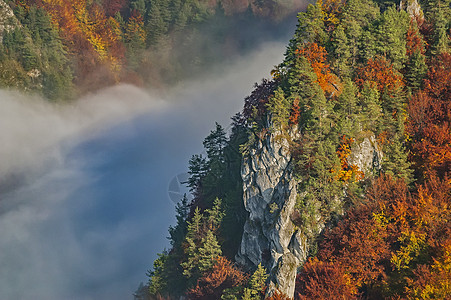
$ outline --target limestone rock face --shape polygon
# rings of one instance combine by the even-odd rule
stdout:
[[[270,275],[270,284],[266,295],[271,295],[277,289],[293,298],[294,292],[297,267],[305,261],[307,253],[305,240],[290,218],[293,212],[296,201],[296,182],[292,177],[292,168],[288,142],[284,139],[272,135],[264,141],[260,141],[256,147],[250,151],[250,155],[243,161],[242,170],[245,209],[250,213],[245,225],[240,249],[236,259],[239,263],[251,267],[255,267],[260,263],[266,267]]]
[[[420,25],[423,23],[424,19],[424,15],[420,5],[417,0],[401,0],[399,5],[400,9],[407,11],[411,18],[414,18],[419,24]]]
[[[10,7],[4,0],[0,0],[0,42],[2,42],[3,38],[3,32],[12,30],[16,27],[18,23],[17,20],[14,15],[13,11]]]
[[[287,140],[273,133],[263,141],[259,141],[256,146],[251,149],[248,156],[243,160],[241,175],[243,180],[244,204],[249,216],[245,224],[241,245],[236,258],[237,262],[252,269],[261,264],[265,266],[270,275],[267,296],[270,296],[276,289],[293,298],[297,268],[305,262],[308,252],[309,246],[307,238],[308,233],[302,231],[292,222],[291,217],[295,210],[297,194],[303,192],[295,190],[298,183],[293,177],[293,168]],[[365,177],[370,177],[373,170],[380,169],[380,163],[382,159],[382,153],[379,149],[376,138],[372,135],[365,138],[352,149],[348,162],[356,166],[365,173]],[[318,219],[316,226],[312,230],[318,235],[325,226],[324,220]]]
[[[370,177],[372,170],[381,170],[381,164],[383,155],[374,135],[364,138],[363,141],[358,144],[351,149],[351,153],[347,160],[350,165],[356,165],[360,170],[364,172],[365,177]]]

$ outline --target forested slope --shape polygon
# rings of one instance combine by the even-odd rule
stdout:
[[[299,13],[297,29],[287,48],[285,60],[272,71],[272,78],[263,80],[245,100],[243,111],[234,117],[229,136],[219,124],[204,141],[207,156],[194,155],[190,161],[190,177],[188,184],[195,198],[190,203],[185,199],[177,205],[177,224],[169,229],[171,248],[160,255],[149,272],[150,281],[140,294],[140,298],[177,297],[183,295],[190,299],[260,299],[266,296],[275,299],[358,299],[448,299],[451,294],[451,220],[450,203],[451,135],[450,126],[451,108],[450,1],[423,1],[321,0]],[[267,288],[268,268],[270,253],[262,253],[259,266],[239,265],[233,262],[240,246],[244,224],[252,208],[244,207],[241,171],[242,163],[249,155],[258,156],[259,147],[273,137],[287,142],[298,196],[291,221],[306,240],[308,255],[306,262],[299,264],[295,295],[286,295]],[[369,170],[361,170],[351,157],[365,139],[370,140],[382,153],[378,166]],[[270,203],[266,208],[268,214],[278,213],[279,207]]]
[[[41,94],[51,100],[63,100],[121,82],[144,86],[158,87],[175,81],[204,69],[218,61],[255,46],[260,38],[253,30],[259,31],[264,30],[269,36],[278,34],[277,29],[285,17],[304,5],[303,1],[255,1],[157,0],[153,1],[135,0],[78,0],[74,1],[56,0],[28,0],[6,1],[0,2],[0,33],[2,37],[0,45],[0,87],[18,89]]]

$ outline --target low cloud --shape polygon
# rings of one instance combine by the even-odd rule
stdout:
[[[168,184],[175,175],[187,171],[187,162],[191,155],[202,151],[202,140],[214,126],[215,120],[227,127],[231,116],[242,108],[243,98],[250,93],[253,83],[263,77],[267,77],[272,67],[281,61],[285,43],[270,43],[225,67],[217,67],[212,75],[183,82],[166,93],[155,94],[130,86],[117,86],[86,97],[68,106],[51,105],[41,100],[6,91],[0,91],[0,142],[0,253],[0,299],[130,299],[141,281],[146,281],[145,273],[158,253],[168,246],[167,227],[174,222],[174,205],[168,197]]]

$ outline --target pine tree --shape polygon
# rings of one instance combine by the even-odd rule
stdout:
[[[351,51],[351,47],[350,47],[348,38],[345,32],[343,25],[338,25],[336,29],[332,32],[332,42],[333,52],[335,60],[333,61],[332,65],[336,73],[341,77],[351,77],[351,65],[353,56]],[[356,50],[354,50],[354,57],[356,56],[355,54]],[[357,49],[357,47],[354,48]],[[355,64],[355,58],[354,61]]]
[[[360,117],[360,121],[364,130],[371,130],[376,131],[378,127],[378,123],[379,119],[382,115],[382,111],[380,101],[380,94],[377,88],[370,82],[366,82],[363,88],[360,99],[360,103],[362,108],[362,111]]]
[[[264,267],[260,264],[259,263],[256,270],[251,277],[248,283],[246,288],[244,289],[243,300],[257,300],[261,299],[261,296],[265,286],[268,276]]]
[[[215,235],[212,230],[208,230],[205,237],[202,239],[201,246],[198,250],[198,268],[200,272],[205,272],[209,270],[213,267],[216,258],[222,254],[220,246]]]
[[[190,189],[191,193],[192,192],[201,184],[201,181],[205,176],[207,174],[208,168],[207,160],[201,154],[199,155],[193,155],[191,159],[189,161],[189,169],[188,173],[190,176],[187,182],[185,182]]]
[[[271,118],[273,123],[272,127],[276,130],[283,132],[288,129],[288,124],[290,113],[291,105],[289,100],[285,98],[284,93],[281,88],[280,88],[275,91],[274,96],[270,97],[269,101],[266,106],[268,111],[271,115]]]
[[[336,124],[336,128],[333,128],[337,135],[356,136],[357,132],[355,132],[359,129],[358,118],[357,118],[360,112],[358,105],[357,96],[358,90],[355,84],[348,78],[344,80],[343,86],[343,90],[339,97],[338,97],[334,107],[334,116]]]
[[[437,6],[433,9],[434,13],[434,19],[433,17],[434,25],[434,32],[432,50],[432,54],[437,55],[449,51],[450,40],[447,32],[450,26],[450,19],[449,21],[450,14],[447,20],[445,12],[446,7],[438,0]],[[449,7],[448,10],[451,10]]]
[[[392,6],[385,11],[381,16],[380,23],[377,27],[377,53],[384,56],[389,59],[396,70],[402,69],[406,60],[406,36],[410,22],[410,18],[407,12],[403,10],[397,11],[396,7]]]
[[[175,227],[171,226],[169,228],[170,240],[172,248],[179,248],[187,233],[187,220],[189,212],[188,199],[185,193],[180,202],[176,204],[176,223]]]
[[[405,77],[409,86],[413,88],[413,90],[417,90],[421,88],[427,73],[426,57],[418,50],[410,56],[406,66],[406,72]]]

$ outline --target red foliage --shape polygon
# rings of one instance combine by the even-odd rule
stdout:
[[[357,299],[358,293],[356,287],[352,284],[350,276],[345,271],[340,264],[336,263],[319,261],[316,257],[309,260],[304,266],[302,272],[297,276],[296,283],[295,299]]]
[[[257,119],[266,113],[266,104],[269,98],[274,92],[276,85],[275,81],[271,80],[263,79],[260,84],[255,83],[254,88],[250,96],[246,97],[244,100],[244,104],[243,115],[246,120],[253,119]]]
[[[232,265],[232,264],[227,258],[220,256],[211,271],[207,273],[197,281],[197,285],[188,291],[188,295],[189,299],[220,299],[224,289],[233,287],[243,284],[247,277],[242,272]]]
[[[450,291],[442,287],[451,286],[451,258],[451,209],[450,205],[451,185],[448,179],[441,180],[436,177],[429,178],[423,185],[419,186],[415,194],[410,194],[404,181],[382,176],[376,180],[368,190],[365,202],[349,210],[344,219],[334,228],[326,231],[316,259],[312,259],[305,264],[297,280],[296,290],[301,299],[343,299],[344,293],[349,293],[344,297],[351,298],[357,296],[357,290],[364,291],[365,297],[374,298],[390,297],[395,298],[403,297],[407,294],[414,296],[432,287],[436,296]]]
[[[381,92],[386,88],[388,92],[396,90],[404,85],[402,80],[402,76],[393,70],[393,68],[386,59],[382,57],[379,57],[375,59],[369,59],[366,65],[362,67],[357,70],[357,77],[356,82],[361,89],[365,82],[369,82],[377,87]]]
[[[417,93],[411,100],[408,107],[409,118],[406,127],[406,131],[408,135],[411,149],[411,159],[416,167],[421,173],[422,178],[432,174],[437,174],[442,178],[451,171],[451,166],[451,88],[451,55],[445,53],[433,60],[425,84],[425,90]]]
[[[291,110],[289,120],[289,124],[292,125],[299,123],[300,111],[299,99],[297,98],[295,99],[294,99]]]
[[[105,12],[108,17],[113,16],[118,12],[121,12],[124,8],[126,4],[126,0],[103,0],[103,5]]]
[[[406,37],[406,47],[407,55],[410,56],[416,52],[418,51],[424,54],[425,52],[424,42],[423,41],[420,34],[415,21],[412,18]]]

